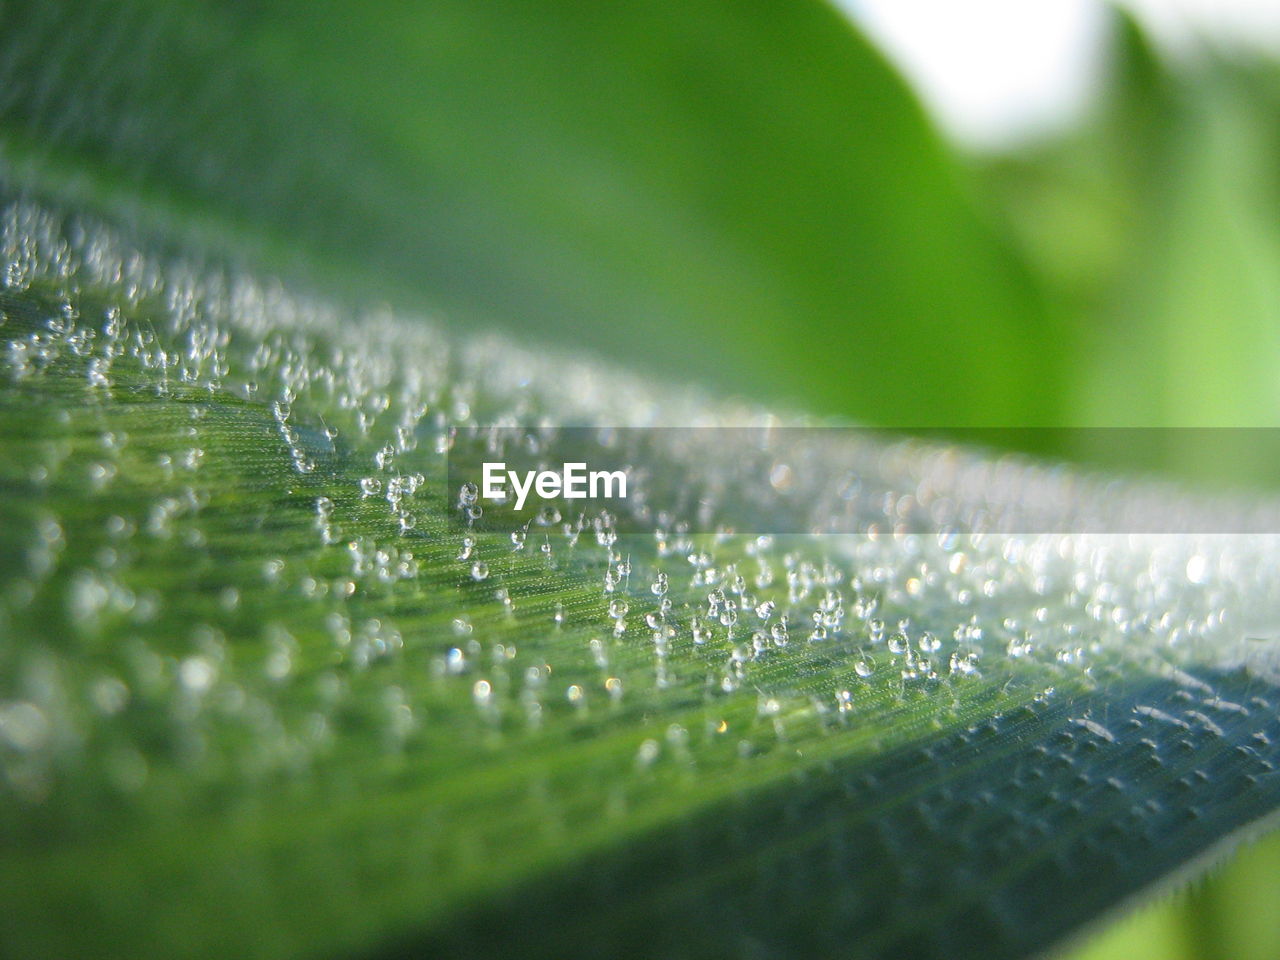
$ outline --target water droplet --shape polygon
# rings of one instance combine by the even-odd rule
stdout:
[[[1194,584],[1201,585],[1207,583],[1209,575],[1209,564],[1206,557],[1196,554],[1187,561],[1185,573],[1188,581]]]

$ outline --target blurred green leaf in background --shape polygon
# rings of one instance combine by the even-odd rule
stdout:
[[[322,262],[357,262],[381,296],[420,307],[424,299],[457,323],[513,328],[528,342],[625,354],[663,380],[689,379],[751,398],[911,427],[934,421],[943,397],[948,425],[1059,421],[1061,327],[1054,329],[1026,270],[975,202],[975,191],[900,79],[835,10],[816,0],[667,4],[392,2],[369,7],[331,0],[234,4],[117,2],[13,4],[6,7],[2,56],[9,148],[44,173],[63,159],[94,158],[93,178],[145,188],[159,205],[300,249]],[[110,195],[86,184],[90,199]]]
[[[1276,120],[1280,77],[1275,64],[1256,53],[1205,50],[1191,60],[1168,61],[1130,17],[1115,14],[1103,91],[1092,112],[1076,130],[1005,156],[983,157],[977,165],[1062,323],[1077,335],[1062,407],[1072,424],[1172,427],[1273,427],[1280,412],[1280,395],[1272,367],[1280,346],[1280,152]],[[1204,448],[1205,434],[1196,435],[1197,447],[1178,449],[1179,432],[1168,431],[1166,448],[1147,451],[1129,468],[1153,468],[1209,484],[1275,484],[1275,465],[1262,460],[1243,435],[1217,433],[1218,448]]]

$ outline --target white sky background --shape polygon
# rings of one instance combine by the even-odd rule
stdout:
[[[1088,101],[1098,75],[1106,18],[1102,0],[835,0],[858,20],[911,80],[946,130],[962,142],[977,147],[1006,145],[1068,124]],[[1200,37],[1280,51],[1280,0],[1122,0],[1165,46],[1186,50]]]

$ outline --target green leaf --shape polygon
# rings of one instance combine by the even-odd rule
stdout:
[[[1273,537],[1108,534],[932,535],[929,509],[946,503],[1024,524],[1044,508],[987,491],[1044,489],[1035,472],[935,448],[819,435],[798,445],[774,441],[770,417],[655,395],[625,374],[526,355],[499,341],[461,345],[425,324],[374,313],[351,319],[240,272],[149,258],[102,226],[18,200],[6,213],[0,537],[0,669],[4,943],[28,956],[389,954],[1019,956],[1041,948],[1275,808],[1280,788],[1273,638],[1277,599]],[[636,455],[724,526],[750,529],[791,508],[768,482],[784,456],[802,499],[847,471],[859,479],[853,500],[831,493],[811,505],[854,533],[819,535],[624,533],[603,518],[532,525],[521,550],[506,533],[460,529],[445,511],[445,455],[457,423],[682,423],[694,412],[721,430],[692,452],[660,428]],[[1172,511],[1139,488],[1072,507],[1104,523],[1115,503]]]
[[[1041,494],[1075,491],[1069,518],[1104,528],[1132,506],[1177,520],[1178,505],[1141,486],[1092,486],[1081,477],[934,446],[828,433],[784,435],[766,412],[658,384],[708,369],[744,392],[808,399],[816,410],[929,412],[917,383],[945,384],[955,422],[974,422],[1051,384],[1057,367],[1028,281],[969,207],[966,190],[898,82],[830,10],[817,4],[601,8],[440,5],[352,17],[350,8],[264,4],[236,10],[188,4],[7,4],[0,39],[4,192],[0,355],[0,941],[13,955],[61,957],[367,955],[1017,957],[1043,949],[1273,812],[1279,800],[1274,537],[1073,533]],[[712,431],[701,446],[654,428],[634,451],[641,469],[672,484],[651,515],[532,523],[526,541],[452,516],[444,452],[474,425],[533,425],[544,443],[563,425],[664,427],[696,423]],[[631,362],[571,361],[476,333],[477,317],[525,323]],[[796,515],[846,533],[755,535]],[[706,515],[701,535],[676,525],[691,503]],[[448,332],[415,316],[443,306],[455,320]],[[935,512],[953,509],[959,529],[939,534]],[[858,341],[831,333],[854,311]],[[981,533],[986,515],[1023,532]]]

